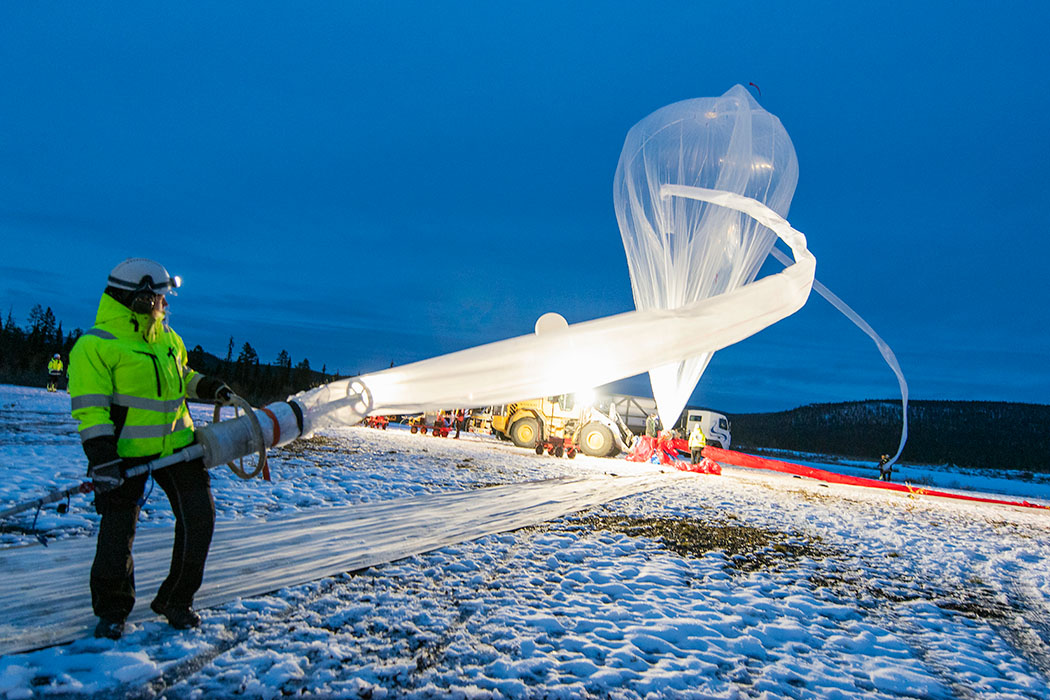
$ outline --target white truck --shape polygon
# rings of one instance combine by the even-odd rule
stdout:
[[[720,413],[704,409],[687,409],[683,414],[681,422],[686,440],[690,434],[694,425],[699,422],[706,438],[707,445],[726,449],[730,448],[731,438],[730,422],[726,416]]]

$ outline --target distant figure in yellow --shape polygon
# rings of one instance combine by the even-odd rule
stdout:
[[[48,371],[49,373],[47,389],[50,393],[58,390],[58,385],[63,377],[64,365],[59,353],[55,353],[48,364]]]
[[[696,422],[689,436],[688,440],[691,456],[691,464],[699,464],[702,459],[702,451],[706,446],[706,437],[702,430],[700,422]]]

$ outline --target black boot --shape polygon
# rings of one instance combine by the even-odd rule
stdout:
[[[155,600],[150,607],[156,613],[163,616],[167,619],[170,626],[179,630],[199,627],[201,623],[201,617],[189,606],[183,608],[175,607],[161,607]]]
[[[93,635],[97,638],[105,638],[115,640],[120,639],[124,630],[124,621],[119,621],[109,620],[105,618],[100,618]]]

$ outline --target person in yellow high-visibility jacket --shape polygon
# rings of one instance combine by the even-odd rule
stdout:
[[[688,442],[690,450],[692,464],[699,464],[702,459],[702,451],[706,446],[706,437],[703,432],[700,423],[696,422],[689,436]]]
[[[58,390],[58,385],[63,375],[64,367],[60,353],[55,353],[48,364],[48,380],[47,391],[54,392]]]
[[[131,547],[148,475],[127,478],[115,488],[101,478],[95,468],[104,465],[122,470],[174,453],[194,443],[195,437],[186,397],[226,402],[232,393],[222,381],[204,376],[188,367],[184,342],[166,323],[167,296],[181,283],[161,265],[146,258],[131,258],[114,267],[100,301],[94,326],[77,340],[70,354],[69,383],[73,417],[79,421],[79,435],[96,485],[95,506],[101,518],[90,582],[93,609],[99,620],[94,636],[118,639],[136,600]],[[209,475],[201,459],[163,469],[151,475],[167,494],[176,520],[171,568],[150,606],[177,629],[200,626],[200,617],[192,608],[193,597],[200,586],[213,531],[215,513]]]

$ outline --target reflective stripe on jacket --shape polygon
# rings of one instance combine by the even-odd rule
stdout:
[[[61,373],[64,367],[62,361],[59,359],[53,359],[48,363],[48,368],[49,372],[54,373]]]
[[[187,396],[195,398],[195,387],[201,376],[186,366],[187,354],[182,339],[162,321],[155,321],[148,315],[136,314],[108,295],[102,294],[94,327],[77,340],[71,352],[68,375],[73,417],[79,421],[79,432],[82,441],[104,435],[116,435],[117,452],[120,457],[165,456],[194,442],[193,426],[185,400]]]

